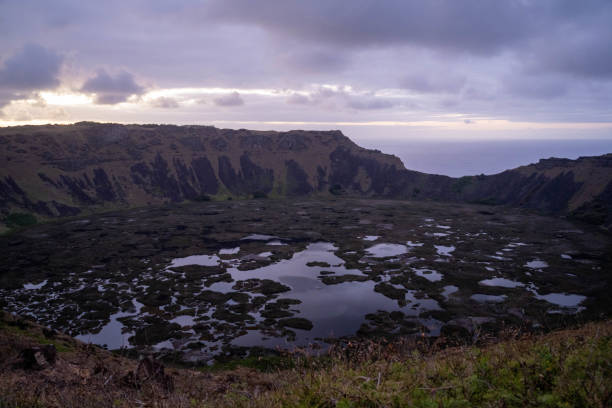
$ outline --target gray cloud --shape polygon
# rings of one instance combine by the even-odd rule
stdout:
[[[13,100],[26,98],[38,91],[56,88],[60,84],[59,75],[63,60],[63,56],[36,44],[27,44],[11,56],[4,60],[2,67],[0,67],[0,107],[7,105]]]
[[[37,44],[28,44],[12,56],[6,59],[0,71],[0,87],[4,89],[22,91],[27,91],[54,88],[58,86],[60,82],[58,76],[63,60],[62,56]]]
[[[224,1],[150,0],[89,2],[65,0],[0,1],[0,49],[4,58],[0,63],[0,70],[11,68],[9,61],[40,61],[26,68],[48,67],[29,77],[27,89],[7,89],[7,84],[0,85],[0,106],[16,99],[31,98],[44,86],[52,88],[58,85],[59,66],[68,85],[79,79],[66,76],[108,67],[83,84],[83,92],[97,94],[97,103],[116,103],[144,92],[143,85],[130,74],[115,74],[120,67],[154,83],[156,88],[258,88],[299,91],[285,99],[256,95],[244,109],[222,109],[217,107],[245,104],[240,96],[207,97],[210,121],[225,117],[244,120],[266,116],[270,121],[282,117],[293,121],[355,119],[355,109],[371,120],[403,120],[410,115],[415,120],[459,113],[477,118],[481,116],[517,120],[587,120],[612,121],[610,98],[612,83],[612,2],[608,0],[515,0],[493,1],[471,0],[352,0],[349,6],[341,0],[270,0],[255,3],[249,0]],[[203,120],[202,108],[186,103],[162,113],[170,120]],[[171,108],[175,103],[163,100],[150,102],[147,107]],[[40,44],[37,52],[24,52],[26,43]],[[17,78],[12,73],[0,81],[15,83]]]
[[[383,4],[375,0],[353,0],[349,7],[342,1],[314,0],[306,2],[295,0],[273,0],[262,3],[243,0],[229,2],[218,0],[213,1],[208,11],[211,17],[241,23],[254,24],[266,30],[272,30],[294,37],[298,37],[317,43],[333,43],[348,46],[403,44],[418,44],[483,54],[495,53],[505,46],[521,41],[539,28],[539,19],[547,8],[536,2],[503,1],[485,2],[474,0],[458,1],[448,0],[428,2],[403,0],[387,0]]]
[[[331,100],[347,100],[351,98],[350,88],[346,86],[335,87],[323,86],[319,86],[312,91],[309,95],[311,103],[316,104]]]
[[[437,63],[449,63],[450,52],[456,55],[451,58],[465,59],[466,53],[482,57],[500,55],[509,50],[521,65],[544,72],[563,73],[587,78],[612,79],[612,2],[604,0],[573,1],[569,0],[548,0],[530,1],[516,0],[484,2],[479,0],[442,0],[425,2],[417,0],[388,0],[383,3],[375,0],[353,0],[349,8],[341,1],[315,0],[305,2],[294,0],[271,0],[262,4],[244,0],[231,1],[213,0],[208,10],[209,18],[238,24],[255,26],[269,33],[274,38],[289,38],[311,47],[327,47],[318,62],[314,55],[309,58],[311,73],[342,68],[341,61],[349,61],[350,53],[380,47],[401,47],[410,46],[435,51],[439,54]],[[437,84],[428,82],[411,84],[408,78],[406,87],[425,92],[438,91]],[[298,63],[295,70],[301,70]]]
[[[348,56],[336,50],[320,50],[308,51],[294,52],[285,57],[286,65],[293,71],[303,73],[312,73],[310,74],[337,72],[342,70],[348,66],[349,62]]]
[[[287,99],[287,103],[297,105],[319,105],[323,103],[336,101],[349,101],[350,96],[346,87],[333,88],[324,86],[317,87],[306,95],[298,93],[291,94]],[[358,104],[357,99],[354,103]]]
[[[287,99],[287,104],[300,105],[309,105],[313,106],[318,105],[336,106],[336,104],[342,106],[355,110],[381,110],[391,108],[399,105],[398,101],[392,99],[377,97],[371,93],[367,93],[363,95],[352,95],[348,88],[341,87],[337,89],[326,87],[319,87],[313,91],[307,96],[303,94],[295,93],[291,94]]]
[[[158,108],[171,109],[178,108],[179,106],[178,102],[174,99],[169,97],[159,97],[151,101],[151,105],[154,107]]]
[[[409,75],[400,80],[400,87],[421,93],[455,93],[461,90],[464,86],[466,82],[466,78],[462,76],[455,76],[447,72],[436,75]]]
[[[352,98],[347,102],[347,106],[353,109],[360,110],[377,110],[390,108],[397,105],[396,102],[388,99],[374,98]]]
[[[532,63],[527,65],[527,69],[542,72],[557,72],[579,77],[601,79],[612,79],[612,13],[608,13],[608,29],[597,32],[585,33],[575,29],[559,35],[565,42],[564,47],[550,47],[543,43],[533,52],[537,55],[532,57]]]
[[[296,93],[292,93],[287,99],[287,103],[291,104],[300,105],[306,105],[312,102],[308,97],[302,94]]]
[[[521,76],[509,78],[505,83],[506,92],[512,95],[529,98],[546,99],[556,98],[565,95],[568,91],[568,86],[566,81],[561,78],[534,76]]]
[[[0,109],[5,106],[9,104],[15,97],[15,94],[8,92],[4,92],[0,91]],[[2,116],[2,110],[0,110],[0,116]]]
[[[214,99],[213,101],[215,105],[220,106],[227,107],[244,105],[244,101],[238,92],[233,92],[233,93],[221,96]]]
[[[113,76],[107,73],[104,69],[100,69],[94,77],[88,79],[83,85],[80,90],[83,92],[95,94],[95,102],[99,104],[115,104],[126,101],[130,96],[142,94],[146,90],[136,83],[132,74],[126,71],[122,71]]]

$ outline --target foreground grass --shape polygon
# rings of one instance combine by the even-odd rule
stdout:
[[[281,406],[392,407],[521,407],[534,406],[557,407],[607,407],[612,403],[612,347],[609,328],[599,330],[589,326],[585,333],[563,332],[536,339],[510,341],[484,348],[460,348],[427,356],[417,352],[403,358],[393,358],[377,361],[351,361],[347,359],[334,362],[329,370],[305,371],[297,383],[264,396],[257,405]]]
[[[151,384],[145,384],[139,389],[128,389],[111,379],[112,368],[108,369],[98,383],[94,374],[81,384],[77,381],[67,387],[65,379],[58,382],[50,371],[47,375],[56,383],[40,381],[42,371],[32,374],[27,388],[19,387],[19,374],[0,370],[0,407],[43,407],[48,406],[111,407],[143,406],[160,407],[471,407],[608,407],[612,405],[612,322],[589,323],[577,329],[559,331],[539,336],[521,337],[479,347],[471,346],[447,348],[434,352],[411,341],[388,344],[363,343],[333,350],[328,358],[317,358],[293,355],[289,365],[263,360],[260,369],[242,367],[238,364],[207,372],[184,369],[169,370],[175,379],[176,389],[170,394]],[[60,397],[51,384],[61,384],[62,390]],[[116,370],[129,369],[118,360]],[[253,361],[246,360],[245,365],[258,367]],[[96,358],[103,359],[106,354],[100,352]]]

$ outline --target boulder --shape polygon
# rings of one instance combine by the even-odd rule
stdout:
[[[57,351],[54,345],[44,345],[42,346],[23,349],[20,355],[22,365],[25,369],[36,370],[40,370],[48,368],[55,365],[57,355]]]

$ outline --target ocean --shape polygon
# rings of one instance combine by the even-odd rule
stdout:
[[[396,155],[401,159],[407,169],[428,173],[446,175],[456,177],[480,174],[494,174],[523,165],[534,163],[543,158],[557,157],[575,159],[581,156],[592,156],[612,153],[612,139],[562,139],[554,140],[548,139],[530,140],[522,139],[508,140],[448,140],[436,139],[428,140],[420,139],[399,141],[391,140],[355,139],[356,143],[363,147],[380,150],[385,153]]]

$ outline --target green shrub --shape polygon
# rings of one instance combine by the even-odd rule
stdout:
[[[205,194],[203,194],[194,198],[193,201],[200,202],[204,202],[211,201],[211,197]]]
[[[27,213],[11,213],[3,220],[9,228],[24,227],[33,225],[37,224],[37,220],[35,216],[31,214]]]

